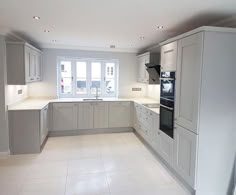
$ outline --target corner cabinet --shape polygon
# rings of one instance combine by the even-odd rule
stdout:
[[[10,85],[24,85],[28,83],[39,81],[41,80],[42,68],[42,55],[40,50],[39,50],[27,43],[21,42],[7,42],[6,52],[7,58],[7,83]]]
[[[178,51],[177,64],[176,89],[175,116],[177,124],[194,132],[194,133],[198,133],[198,111],[200,94],[201,76],[202,59],[203,43],[203,33],[201,32],[196,34],[182,39],[178,41]]]

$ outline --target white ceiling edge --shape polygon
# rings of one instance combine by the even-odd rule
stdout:
[[[75,46],[70,45],[56,44],[41,44],[38,46],[42,49],[61,49],[76,50],[93,51],[110,52],[114,52],[129,53],[133,53],[137,54],[139,50],[138,49],[134,49],[116,48],[110,48],[94,47],[79,46],[73,45]]]

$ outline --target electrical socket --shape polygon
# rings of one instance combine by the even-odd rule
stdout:
[[[23,90],[21,89],[19,90],[18,91],[18,95],[22,94],[23,92]]]
[[[142,91],[142,88],[132,88],[132,91]]]

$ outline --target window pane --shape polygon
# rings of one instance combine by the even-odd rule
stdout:
[[[114,94],[115,92],[115,64],[113,63],[106,63],[105,70],[106,71],[105,76],[106,80],[105,78],[105,86],[106,84],[105,88],[106,86],[105,93],[108,94]]]
[[[76,62],[76,94],[87,94],[87,63],[85,62]]]
[[[72,76],[71,65],[71,61],[61,61],[61,93],[64,94],[71,94],[72,92]]]
[[[91,94],[96,94],[96,88],[98,88],[98,93],[101,94],[101,63],[99,62],[92,62],[91,65],[91,79],[92,77],[91,84]]]

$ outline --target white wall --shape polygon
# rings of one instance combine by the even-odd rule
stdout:
[[[146,88],[147,94],[146,92],[147,97],[153,98],[157,100],[159,103],[160,101],[160,85],[147,85],[147,90]]]
[[[43,49],[43,81],[38,83],[34,83],[29,85],[29,96],[34,97],[57,97],[57,56],[73,57],[96,58],[115,59],[119,59],[119,97],[142,97],[146,96],[146,85],[141,83],[137,83],[136,80],[137,71],[136,54],[128,53],[104,52],[88,51],[74,50],[52,49]],[[143,91],[139,92],[132,92],[132,87],[141,87]]]
[[[6,88],[6,104],[9,105],[19,102],[27,98],[28,96],[28,86],[24,85],[7,85]],[[18,90],[22,90],[22,94],[18,94]]]
[[[4,37],[0,35],[0,157],[3,155],[7,154],[9,151],[9,143],[8,126],[7,111],[5,101],[5,96],[6,78],[6,48],[5,41]]]

